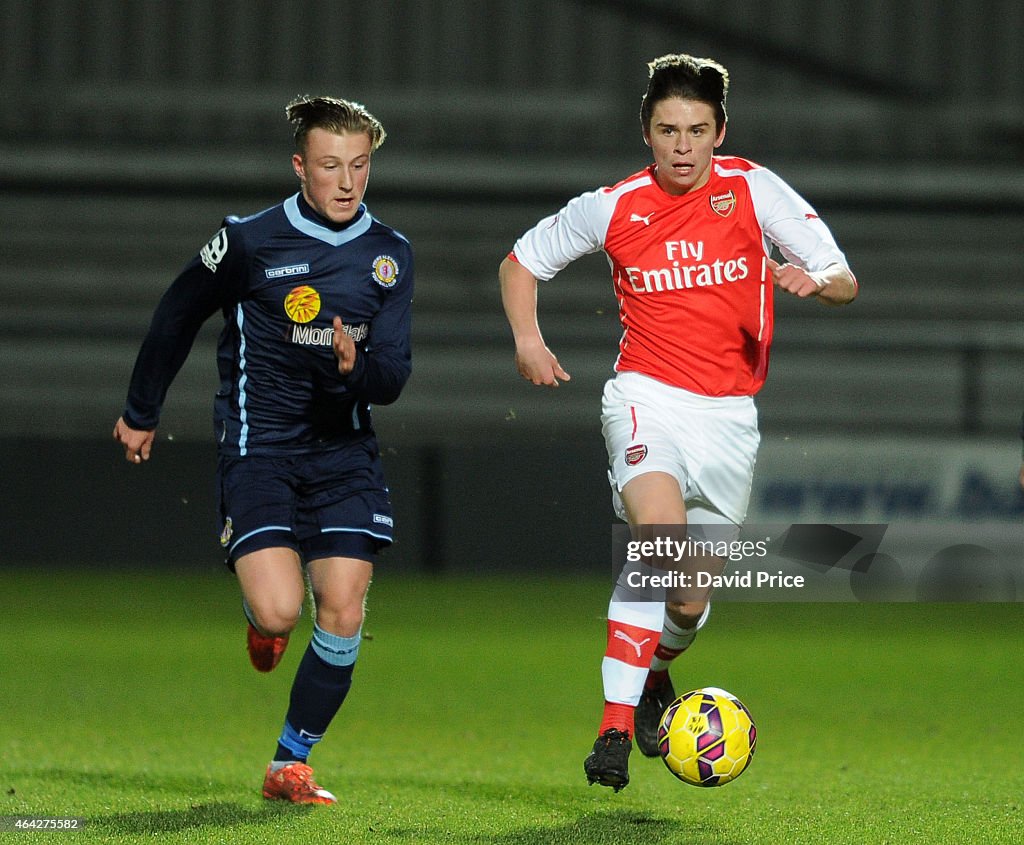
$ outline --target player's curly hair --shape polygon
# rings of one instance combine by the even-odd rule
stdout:
[[[673,97],[704,102],[712,106],[715,112],[717,130],[721,131],[727,122],[726,101],[729,84],[729,74],[725,67],[711,59],[694,57],[687,54],[668,54],[654,59],[648,63],[650,80],[642,102],[640,115],[644,133],[649,133],[652,114],[657,103]]]
[[[375,117],[360,103],[332,97],[302,95],[286,105],[286,113],[289,121],[294,127],[294,137],[296,149],[299,153],[304,153],[307,135],[314,128],[321,128],[336,134],[367,134],[371,141],[371,152],[379,148],[383,143],[387,134],[379,120]]]

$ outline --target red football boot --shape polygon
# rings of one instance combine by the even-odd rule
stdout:
[[[249,622],[247,633],[247,646],[250,659],[252,664],[257,671],[264,672],[270,672],[278,665],[288,645],[288,637],[274,637],[264,636]]]
[[[274,771],[268,766],[262,789],[263,798],[271,800],[282,800],[298,804],[334,804],[337,800],[333,794],[319,786],[313,778],[313,770],[306,763],[294,762]]]

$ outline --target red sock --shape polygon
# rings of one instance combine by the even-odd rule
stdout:
[[[627,704],[615,703],[605,701],[604,706],[603,718],[599,730],[599,735],[610,729],[616,729],[624,732],[632,738],[634,730],[634,715],[635,707]]]
[[[658,642],[659,632],[651,628],[646,628],[614,618],[614,614],[624,612],[612,601],[607,626],[607,642],[602,667],[602,673],[605,701],[600,733],[610,729],[617,729],[632,737],[634,732],[634,716],[635,704],[627,704],[622,702],[639,700],[654,651]]]

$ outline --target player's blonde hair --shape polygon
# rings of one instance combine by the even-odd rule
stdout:
[[[354,134],[365,133],[371,140],[371,153],[383,144],[387,134],[380,122],[360,103],[332,97],[303,95],[290,102],[286,107],[287,117],[294,127],[295,150],[304,155],[308,133],[314,128],[321,128],[335,134]]]
[[[717,130],[721,131],[727,122],[726,101],[729,84],[729,74],[725,67],[710,58],[698,58],[685,54],[667,54],[648,62],[649,82],[642,101],[640,117],[645,135],[650,132],[650,123],[655,106],[663,100],[674,98],[704,102],[712,106],[715,112]]]

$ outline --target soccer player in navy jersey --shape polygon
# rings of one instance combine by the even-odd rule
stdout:
[[[126,406],[112,433],[130,463],[149,460],[166,391],[186,357],[202,323],[219,310],[225,318],[217,353],[220,376],[214,415],[222,528],[220,541],[242,588],[250,660],[258,671],[271,671],[280,660],[301,612],[308,577],[315,604],[314,632],[298,667],[277,749],[264,777],[263,797],[301,803],[332,804],[337,799],[316,783],[306,760],[346,697],[360,644],[365,600],[377,552],[392,542],[393,516],[369,407],[395,402],[411,372],[410,329],[414,274],[411,246],[403,236],[375,219],[363,203],[373,153],[385,140],[384,126],[360,104],[330,97],[301,97],[286,106],[296,142],[292,162],[301,189],[284,202],[244,219],[230,217],[167,289],[156,310],[132,373]]]

